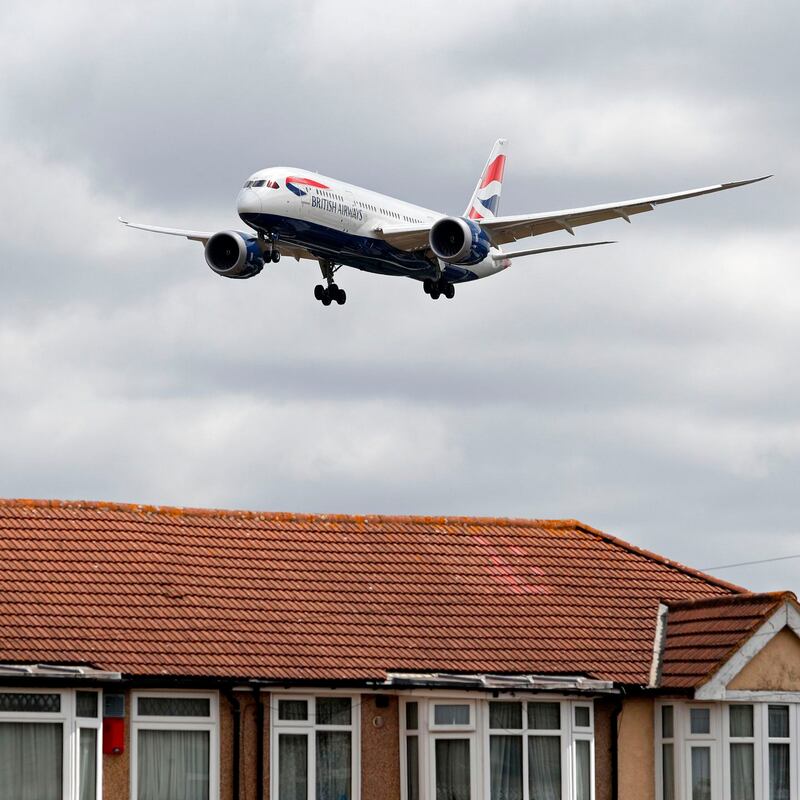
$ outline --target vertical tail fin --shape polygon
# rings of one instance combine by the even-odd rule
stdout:
[[[507,139],[498,139],[495,143],[464,215],[472,219],[494,218],[498,213],[501,190],[506,158],[505,153]]]

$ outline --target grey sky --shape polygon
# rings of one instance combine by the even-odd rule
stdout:
[[[531,3],[213,2],[24,4],[15,0],[0,11],[0,239],[1,495],[95,499],[277,510],[574,517],[696,567],[800,553],[800,268],[800,198],[799,7],[793,2],[755,3]],[[516,213],[623,199],[775,172],[775,178],[757,186],[661,208],[653,214],[581,230],[579,240],[618,239],[610,248],[525,259],[498,277],[459,289],[455,301],[431,303],[415,282],[342,271],[348,305],[324,309],[311,297],[319,268],[286,259],[251,281],[224,281],[206,269],[200,245],[122,229],[115,217],[204,229],[236,225],[234,197],[246,175],[270,163],[302,166],[453,213],[462,211],[492,143],[500,135],[511,141],[501,210]],[[800,559],[718,573],[755,589],[800,588]],[[539,241],[557,245],[569,237],[553,234]]]

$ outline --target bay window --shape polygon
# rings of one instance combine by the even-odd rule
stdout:
[[[0,689],[0,800],[18,800],[24,796],[41,800],[97,800],[101,783],[99,749],[99,692],[67,689],[31,690],[21,689]]]
[[[131,796],[136,800],[211,800],[218,796],[217,739],[217,696],[212,693],[141,693],[133,693],[131,724]]]
[[[712,704],[673,701],[658,704],[656,710],[657,800],[789,800],[798,796],[798,783],[800,703],[740,702]]]
[[[358,796],[358,772],[356,767],[358,755],[358,726],[354,720],[357,705],[353,697],[344,695],[322,696],[296,696],[275,694],[271,715],[272,735],[272,763],[277,765],[272,778],[272,800],[355,800]]]
[[[546,800],[594,800],[593,703],[563,700],[415,698],[403,700],[404,747],[401,751],[404,800]]]

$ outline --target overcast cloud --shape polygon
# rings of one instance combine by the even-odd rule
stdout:
[[[0,495],[300,511],[574,517],[697,568],[800,553],[800,289],[799,8],[796,2],[755,3],[513,2],[260,2],[12,3],[0,10],[0,367]],[[511,140],[501,211],[515,213],[590,204],[775,173],[768,183],[658,209],[654,214],[582,229],[579,240],[619,239],[612,247],[521,260],[498,277],[459,288],[455,301],[430,302],[416,282],[341,271],[349,303],[324,309],[312,296],[317,264],[284,259],[251,281],[225,281],[207,270],[200,245],[123,229],[115,217],[200,229],[236,227],[235,194],[248,174],[271,163],[307,167],[444,211],[461,213],[495,137]],[[799,559],[717,573],[754,589],[800,589]],[[569,236],[551,233],[542,244],[562,244]]]

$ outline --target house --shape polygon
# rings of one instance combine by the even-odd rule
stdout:
[[[90,503],[0,500],[0,800],[240,800],[764,800],[795,800],[800,789],[800,608],[792,593],[756,594],[633,546],[576,521],[290,515]]]

